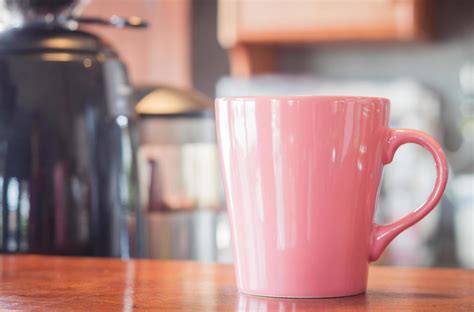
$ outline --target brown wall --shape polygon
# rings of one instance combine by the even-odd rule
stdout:
[[[99,16],[107,18],[113,15],[117,15],[126,17],[133,16],[142,17],[148,21],[150,25],[147,29],[119,29],[103,26],[86,26],[85,28],[99,35],[112,44],[118,51],[127,64],[133,84],[171,84],[176,86],[191,87],[191,31],[190,27],[191,17],[191,0],[91,0],[84,10],[83,15]]]

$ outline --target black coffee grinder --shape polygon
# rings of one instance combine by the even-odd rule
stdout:
[[[0,0],[4,28],[0,34],[0,253],[27,253],[127,257],[145,255],[144,222],[140,207],[135,148],[135,124],[132,106],[129,101],[130,87],[125,66],[115,51],[95,35],[77,29],[78,23],[92,23],[125,27],[143,27],[144,23],[139,18],[125,19],[115,17],[110,20],[74,17],[73,13],[80,0]]]

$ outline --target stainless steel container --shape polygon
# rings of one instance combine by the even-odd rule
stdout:
[[[169,87],[152,87],[136,90],[136,110],[140,117],[139,126],[140,143],[139,152],[140,183],[143,189],[142,203],[148,212],[148,239],[149,255],[154,258],[187,259],[213,261],[230,261],[230,241],[219,169],[217,153],[213,109],[212,102],[202,95]]]

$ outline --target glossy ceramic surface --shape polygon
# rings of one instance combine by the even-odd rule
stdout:
[[[368,262],[378,258],[386,245],[399,233],[425,216],[439,201],[447,181],[447,164],[440,147],[431,137],[419,131],[388,128],[389,112],[389,100],[380,98],[352,97],[268,97],[222,98],[216,100],[217,131],[229,213],[232,229],[237,285],[242,292],[268,296],[291,297],[327,297],[353,295],[364,292],[367,284]],[[418,143],[432,153],[436,162],[438,176],[434,190],[426,202],[412,213],[399,221],[384,226],[373,224],[373,218],[383,165],[390,162],[396,150],[402,143]]]

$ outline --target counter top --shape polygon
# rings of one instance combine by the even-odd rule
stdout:
[[[93,311],[116,310],[213,311],[310,311],[318,309],[361,311],[371,310],[422,311],[474,311],[474,270],[445,269],[397,268],[372,266],[370,270],[368,290],[366,294],[343,298],[325,299],[282,299],[261,297],[239,294],[236,289],[233,269],[231,265],[176,261],[141,260],[125,261],[114,259],[36,256],[18,256],[2,255],[0,259],[0,309],[33,310],[86,310]]]

